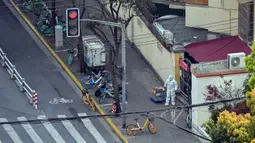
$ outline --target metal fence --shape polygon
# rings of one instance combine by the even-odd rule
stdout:
[[[16,81],[15,82],[19,87],[21,92],[25,92],[24,93],[29,100],[32,105],[33,105],[36,110],[37,108],[37,94],[34,89],[33,91],[27,83],[26,84],[25,78],[22,77],[16,69],[15,65],[12,64],[7,57],[6,52],[5,54],[1,48],[0,49],[0,62],[3,68],[7,68],[6,69],[10,75],[12,80]]]

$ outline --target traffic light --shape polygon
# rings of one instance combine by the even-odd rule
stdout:
[[[67,37],[79,37],[80,35],[80,12],[79,8],[67,8],[66,13],[66,23],[67,27],[66,31]]]

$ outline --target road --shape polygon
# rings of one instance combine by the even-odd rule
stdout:
[[[38,110],[35,110],[29,103],[25,96],[13,87],[14,83],[13,81],[9,81],[7,76],[1,68],[0,73],[1,77],[0,84],[1,87],[0,92],[1,97],[0,104],[0,122],[7,121],[27,120],[34,119],[41,117],[51,118],[66,117],[70,117],[82,115],[88,115],[95,114],[85,105],[81,102],[80,92],[74,84],[51,56],[47,53],[46,49],[27,27],[16,18],[5,5],[4,1],[0,1],[0,45],[3,51],[7,53],[7,56],[14,65],[16,65],[17,69],[31,87],[31,88],[36,90],[38,94]],[[0,125],[0,142],[6,143],[17,142],[17,143],[24,142],[28,143],[33,142],[45,142],[49,143],[58,142],[66,142],[70,143],[75,142],[84,143],[86,142],[91,143],[98,142],[103,143],[105,142],[114,143],[117,137],[110,132],[109,129],[101,119],[89,119],[77,120],[79,119],[71,121],[61,121],[51,122],[10,125]],[[71,100],[73,103],[65,104],[61,103],[55,104],[51,104],[48,102],[53,100],[53,98],[62,98]],[[2,16],[7,14],[8,12],[8,16]]]

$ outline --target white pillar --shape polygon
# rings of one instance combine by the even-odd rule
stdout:
[[[63,47],[63,33],[62,29],[63,29],[61,25],[56,25],[55,28],[55,45],[56,49],[59,49]]]

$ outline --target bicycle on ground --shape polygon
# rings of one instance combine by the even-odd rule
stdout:
[[[149,131],[151,134],[155,134],[157,130],[156,128],[156,124],[154,123],[154,119],[153,117],[149,117],[149,113],[145,114],[141,114],[141,115],[146,117],[146,119],[144,125],[141,127],[138,121],[139,118],[137,118],[135,119],[136,123],[137,124],[132,124],[128,125],[126,129],[126,133],[130,136],[134,136],[136,135],[138,131],[143,132],[143,131],[146,127],[147,126]]]
[[[98,74],[93,73],[95,72],[90,72],[92,73],[88,76],[85,76],[82,78],[80,80],[83,85],[85,84],[85,86],[88,85],[94,85],[99,84],[102,80],[107,78],[107,76],[105,75],[110,74],[110,72],[108,71],[103,70],[105,71],[99,71],[99,72]]]
[[[82,99],[86,105],[92,106],[91,107],[92,111],[96,111],[96,108],[95,103],[93,99],[89,94],[88,90],[84,89],[82,91]]]

